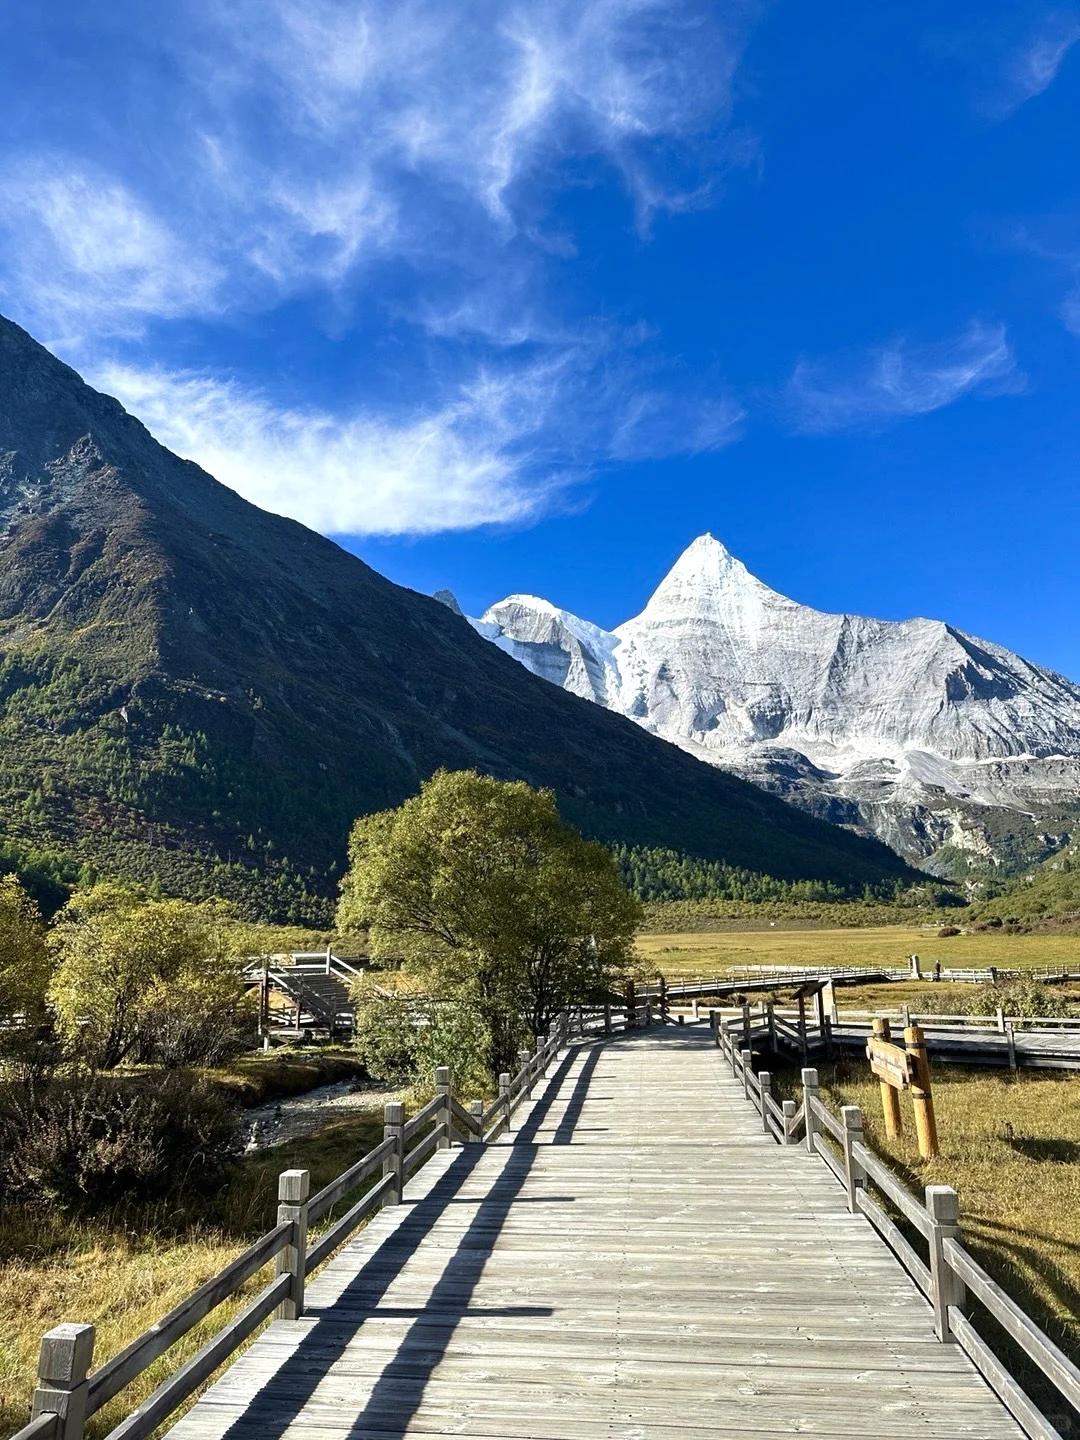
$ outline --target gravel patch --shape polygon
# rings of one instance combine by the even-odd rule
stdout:
[[[315,1132],[328,1122],[367,1111],[380,1111],[387,1102],[405,1100],[408,1089],[380,1086],[370,1082],[347,1080],[314,1089],[301,1095],[273,1101],[245,1111],[243,1135],[245,1153],[271,1147]]]

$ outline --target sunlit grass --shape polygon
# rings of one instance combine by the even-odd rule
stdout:
[[[926,971],[939,959],[945,968],[982,968],[993,965],[1002,969],[1060,968],[1080,971],[1080,936],[1046,935],[1012,935],[989,931],[939,939],[935,928],[892,926],[859,929],[801,930],[782,929],[778,928],[638,935],[637,950],[643,964],[670,978],[720,975],[737,965],[904,967],[910,954],[917,953]]]
[[[382,1140],[382,1115],[374,1111],[328,1124],[316,1134],[278,1145],[244,1160],[234,1180],[216,1203],[191,1207],[191,1213],[133,1208],[95,1221],[73,1222],[56,1213],[11,1208],[0,1213],[0,1434],[7,1437],[27,1421],[41,1334],[62,1320],[92,1323],[97,1327],[95,1365],[107,1360],[215,1273],[275,1222],[278,1173],[289,1168],[308,1168],[315,1191]],[[235,1314],[271,1277],[269,1267],[251,1280],[242,1295],[223,1304],[88,1423],[89,1437],[103,1436]]]

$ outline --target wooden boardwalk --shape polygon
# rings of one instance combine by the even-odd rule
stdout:
[[[957,1345],[937,1342],[928,1305],[866,1219],[846,1212],[844,1193],[818,1158],[768,1138],[702,1027],[653,1028],[564,1053],[502,1142],[441,1151],[405,1190],[405,1204],[387,1208],[309,1285],[304,1318],[273,1323],[169,1432],[177,1440],[385,1440],[389,1436],[449,1434],[498,1440],[672,1440],[677,1435],[854,1437],[1019,1437],[1023,1435]]]

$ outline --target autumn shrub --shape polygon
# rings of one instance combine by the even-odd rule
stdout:
[[[215,1087],[200,1078],[178,1072],[123,1076],[80,1073],[5,1085],[0,1091],[0,1199],[11,1202],[54,1205],[71,1214],[88,1215],[119,1205],[190,1197],[214,1193],[227,1178],[239,1156],[239,1115]]]
[[[367,1071],[373,1078],[422,1088],[431,1085],[436,1067],[449,1066],[458,1092],[480,1095],[491,1089],[490,1070],[491,1034],[479,1010],[465,1001],[430,1001],[407,992],[374,994],[361,984],[354,992],[356,1003],[355,1044]]]

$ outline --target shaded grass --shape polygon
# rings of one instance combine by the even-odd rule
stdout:
[[[366,1070],[354,1049],[322,1047],[316,1049],[275,1048],[269,1051],[241,1056],[225,1066],[200,1071],[242,1106],[251,1107],[270,1101],[298,1095],[327,1084],[366,1075]]]
[[[204,1282],[276,1221],[277,1176],[287,1168],[309,1169],[314,1192],[382,1140],[382,1113],[374,1112],[329,1123],[314,1135],[297,1138],[246,1158],[216,1203],[194,1209],[122,1207],[92,1222],[74,1222],[53,1211],[11,1207],[0,1212],[0,1438],[9,1435],[27,1421],[41,1335],[58,1322],[76,1320],[96,1325],[95,1366],[108,1359]],[[250,1281],[242,1293],[225,1302],[88,1423],[88,1437],[102,1437],[234,1315],[271,1277],[269,1266]],[[357,1199],[356,1191],[321,1223],[325,1226]]]

